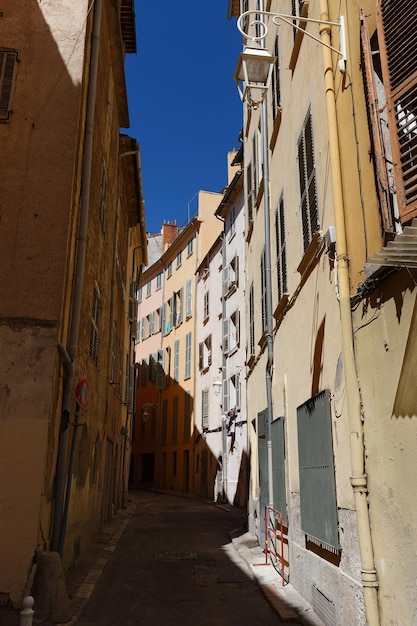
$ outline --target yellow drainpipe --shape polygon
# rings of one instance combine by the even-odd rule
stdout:
[[[342,340],[342,346],[346,383],[346,392],[350,437],[351,467],[352,471],[351,482],[353,488],[357,522],[357,527],[361,561],[361,571],[365,609],[368,626],[380,626],[380,622],[377,591],[378,583],[374,559],[370,523],[367,500],[367,477],[365,471],[365,459],[364,441],[361,411],[361,401],[353,342],[353,330],[350,301],[349,266],[347,248],[344,205],[336,108],[334,80],[332,66],[332,51],[323,44],[323,57],[330,156],[332,173],[333,195],[336,235]],[[320,20],[329,21],[328,0],[320,0]],[[320,31],[323,43],[331,45],[329,26],[322,23]]]

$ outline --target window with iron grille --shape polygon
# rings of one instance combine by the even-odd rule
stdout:
[[[101,311],[100,293],[96,282],[94,289],[92,311],[90,330],[90,344],[89,355],[92,360],[97,364],[98,354],[99,330],[100,313]]]
[[[11,50],[0,48],[0,122],[5,122],[9,121],[12,110],[11,107],[13,96],[15,81],[18,59],[18,52],[15,50]]]
[[[417,3],[413,0],[404,0],[400,3],[395,3],[390,0],[380,0],[376,3],[377,7],[376,15],[382,74],[387,104],[389,130],[390,134],[399,213],[401,222],[406,222],[417,216],[417,73],[416,69],[417,47],[417,39],[415,35],[415,26],[417,19]]]
[[[302,228],[304,252],[306,251],[314,235],[319,228],[317,195],[316,182],[316,172],[314,154],[313,129],[311,112],[309,111],[302,129],[298,142],[298,160],[300,187],[300,198],[302,222]]]
[[[283,295],[287,290],[287,267],[286,248],[285,225],[284,202],[283,195],[281,195],[278,208],[277,208],[275,216],[276,255],[277,279],[278,301],[280,301]]]
[[[100,221],[103,232],[105,231],[107,210],[108,183],[107,178],[107,170],[105,161],[103,158],[101,168],[100,186],[99,213]]]

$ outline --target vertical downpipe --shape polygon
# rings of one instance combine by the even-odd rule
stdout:
[[[269,172],[268,133],[267,117],[268,113],[267,102],[267,97],[265,97],[261,106],[261,128],[262,148],[264,191],[264,227],[265,249],[266,314],[266,322],[267,360],[265,373],[267,408],[267,452],[268,474],[268,502],[269,506],[273,507],[273,474],[272,451],[272,427],[273,415],[272,392],[273,348],[272,307],[271,257],[270,242],[270,195]],[[264,2],[261,0],[260,5],[260,10],[264,12]],[[266,46],[263,38],[261,41],[262,48]]]
[[[322,24],[321,31],[323,55],[325,87],[333,193],[336,234],[336,245],[338,265],[338,274],[343,357],[345,366],[346,390],[350,438],[351,467],[352,471],[351,482],[353,488],[356,514],[359,545],[361,560],[361,571],[365,609],[368,626],[379,626],[380,622],[377,591],[378,583],[374,559],[367,498],[368,489],[365,468],[365,454],[361,407],[362,407],[353,340],[353,328],[350,301],[349,269],[346,230],[346,223],[341,168],[335,93],[331,50],[325,46],[330,44],[329,26]],[[320,20],[329,21],[328,0],[320,0]]]
[[[66,485],[68,474],[67,464],[69,445],[69,430],[75,372],[75,364],[77,357],[85,264],[90,194],[93,144],[93,136],[95,109],[97,80],[100,32],[103,0],[95,0],[91,48],[85,131],[83,154],[83,162],[81,180],[81,192],[80,213],[77,246],[77,252],[71,308],[70,333],[68,354],[71,362],[65,363],[61,420],[60,434],[58,448],[55,482],[55,492],[52,535],[51,542],[51,550],[60,552],[62,558],[63,547],[67,517],[67,511],[64,515],[64,504]]]

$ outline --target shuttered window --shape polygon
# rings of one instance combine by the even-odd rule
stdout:
[[[93,298],[92,312],[90,330],[90,346],[89,355],[92,360],[97,364],[98,354],[99,328],[100,315],[101,309],[100,294],[99,289],[97,284],[95,284]]]
[[[300,486],[301,522],[302,529],[309,540],[328,550],[335,551],[340,549],[338,537],[338,522],[334,468],[331,419],[330,394],[329,390],[325,390],[297,408],[297,420]]]
[[[400,3],[389,0],[376,0],[376,16],[383,78],[388,110],[388,119],[394,165],[394,172],[400,217],[402,224],[417,216],[417,71],[416,67],[417,49],[417,39],[415,35],[415,26],[417,19],[417,3],[413,0],[404,0]]]
[[[184,441],[189,440],[191,435],[191,392],[186,390],[184,397]]]
[[[310,111],[307,116],[298,141],[298,158],[300,189],[300,196],[302,223],[302,229],[304,252],[306,251],[314,235],[319,228],[315,164],[313,138],[313,129],[311,113]]]
[[[265,248],[262,253],[260,266],[261,276],[261,308],[262,330],[262,335],[267,329],[267,321],[266,298],[266,275],[265,252]]]
[[[173,410],[172,431],[172,442],[177,442],[178,438],[178,396],[176,395],[173,399]]]
[[[209,421],[208,416],[209,416],[208,409],[209,398],[207,390],[203,390],[202,393],[202,425],[203,431],[208,429],[209,425]]]
[[[8,121],[10,118],[15,79],[18,57],[17,51],[11,50],[0,49],[0,121]]]
[[[250,286],[249,297],[249,355],[250,357],[255,355],[255,318],[254,295],[254,288],[253,284]]]
[[[174,377],[173,375],[174,381],[178,382],[179,378],[179,366],[180,346],[180,341],[181,340],[177,339],[174,344]]]
[[[283,195],[281,195],[278,208],[277,208],[275,216],[276,253],[277,283],[278,297],[278,301],[280,301],[282,297],[287,290],[287,265],[286,248],[285,225],[284,204]]]
[[[185,363],[185,371],[184,378],[190,378],[191,374],[191,351],[192,347],[191,336],[192,338],[191,332],[186,334],[186,342]]]
[[[273,114],[274,120],[280,111],[281,105],[281,91],[280,72],[279,45],[278,36],[277,34],[275,41],[273,54],[276,58],[272,73],[272,106]]]

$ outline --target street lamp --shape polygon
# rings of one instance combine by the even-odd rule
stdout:
[[[268,91],[271,81],[273,67],[276,61],[276,57],[272,56],[265,48],[255,47],[255,45],[245,47],[239,58],[235,73],[234,78],[237,83],[239,93],[242,101],[246,100],[249,106],[255,109],[262,103]]]

